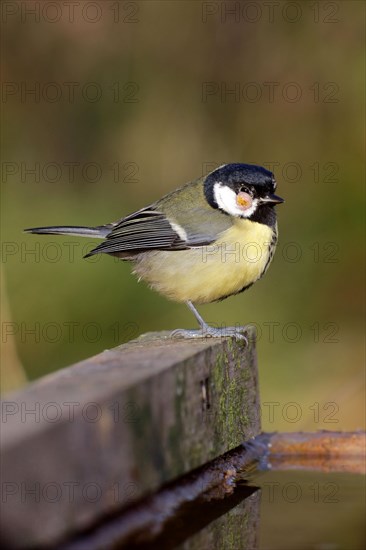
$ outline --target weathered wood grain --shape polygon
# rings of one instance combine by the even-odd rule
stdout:
[[[249,335],[250,345],[230,339],[209,339],[202,341],[171,340],[165,333],[151,334],[50,375],[2,401],[2,502],[1,529],[6,541],[16,547],[51,544],[93,524],[108,514],[126,507],[131,501],[146,496],[166,483],[204,464],[260,433],[259,401],[254,336],[253,331]]]
[[[327,431],[323,430],[315,433],[300,432],[286,433],[263,434],[262,440],[267,439],[268,452],[267,457],[267,463],[271,470],[313,470],[327,472],[344,472],[366,474],[366,435],[365,431],[346,432]]]

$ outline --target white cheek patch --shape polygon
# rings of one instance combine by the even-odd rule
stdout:
[[[253,200],[251,205],[249,208],[243,209],[237,202],[237,194],[233,190],[226,186],[219,183],[214,183],[214,197],[220,209],[224,210],[227,214],[238,217],[249,217],[255,212],[258,203],[257,198]]]

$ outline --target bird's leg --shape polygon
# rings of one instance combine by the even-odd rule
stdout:
[[[191,301],[187,301],[186,303],[187,305],[194,315],[199,324],[200,325],[203,332],[207,331],[210,327],[209,326],[204,320],[195,307]]]
[[[212,327],[207,324],[194,306],[191,301],[187,301],[186,304],[193,313],[201,328],[200,330],[196,330],[176,329],[171,333],[171,337],[176,338],[188,338],[225,337],[234,337],[238,339],[245,340],[246,344],[248,344],[248,340],[244,333],[244,327],[238,327],[240,328],[232,327],[218,328]]]

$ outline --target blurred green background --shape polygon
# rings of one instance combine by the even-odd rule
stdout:
[[[363,261],[364,173],[364,39],[362,2],[165,2],[151,1],[79,3],[73,8],[30,2],[10,2],[3,15],[3,69],[2,73],[3,149],[2,174],[3,386],[6,391],[24,383],[22,372],[31,380],[116,345],[145,332],[196,325],[187,307],[167,301],[130,276],[130,265],[106,256],[83,261],[82,257],[93,243],[89,240],[23,235],[22,228],[55,224],[96,225],[113,221],[159,198],[163,194],[225,162],[250,162],[273,168],[278,182],[278,193],[287,200],[279,209],[279,246],[273,263],[265,278],[244,294],[199,309],[207,321],[220,324],[256,323],[259,332],[258,346],[263,426],[265,430],[355,429],[364,427],[364,265]]]

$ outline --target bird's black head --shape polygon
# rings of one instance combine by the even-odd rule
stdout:
[[[218,208],[228,215],[245,218],[262,223],[273,225],[275,221],[274,205],[284,202],[281,198],[275,195],[276,183],[273,173],[260,166],[236,163],[223,165],[209,174],[204,181],[204,188],[206,199],[212,208]]]

